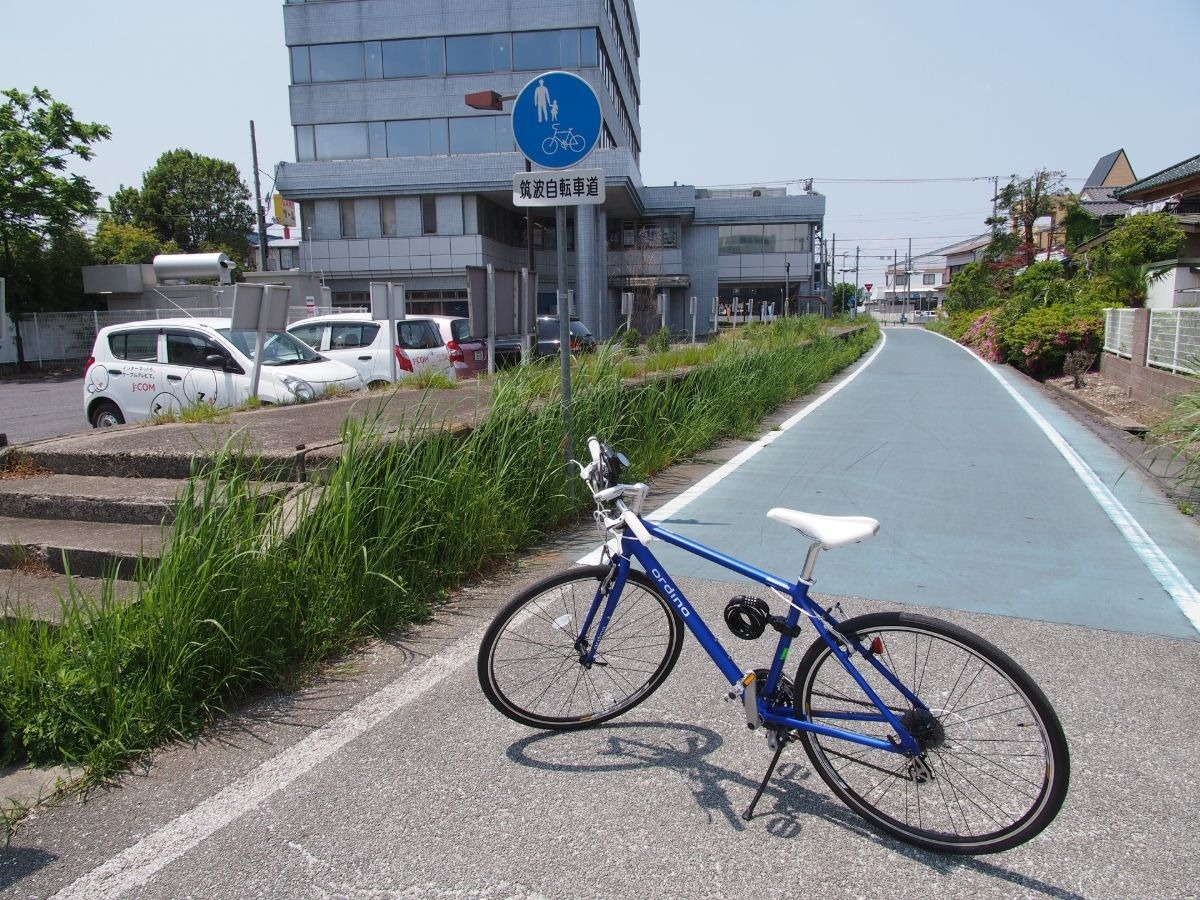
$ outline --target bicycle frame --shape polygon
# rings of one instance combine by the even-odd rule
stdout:
[[[764,725],[811,732],[886,751],[917,757],[921,747],[857,669],[851,657],[852,652],[864,658],[915,707],[928,712],[928,707],[881,662],[878,654],[861,645],[857,640],[841,635],[850,648],[848,653],[833,635],[839,628],[839,622],[809,597],[810,584],[802,579],[792,583],[638,517],[648,534],[774,590],[787,598],[789,607],[763,690],[757,694],[758,715]],[[884,740],[844,728],[825,725],[797,717],[803,711],[773,703],[770,698],[775,695],[801,616],[809,619],[822,639],[876,707],[876,712],[840,713],[836,717],[851,722],[887,722],[900,741]],[[741,684],[748,671],[739,666],[651,551],[635,536],[622,532],[620,554],[613,556],[616,577],[601,610],[603,590],[598,591],[580,633],[580,648],[599,614],[594,634],[581,661],[590,667],[626,584],[632,560],[636,559],[670,602],[681,619],[732,686]]]

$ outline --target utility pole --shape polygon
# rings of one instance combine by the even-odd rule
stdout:
[[[893,302],[899,293],[898,266],[898,251],[894,248],[893,257],[892,279],[893,283]]]
[[[992,230],[994,236],[998,229],[998,225],[996,221],[997,214],[998,180],[999,176],[993,176],[992,180],[993,186],[992,211]]]
[[[910,236],[908,240],[908,251],[906,259],[906,287],[904,303],[902,311],[902,315],[906,315],[908,302],[911,296],[911,289],[912,261],[911,250],[912,240]]]
[[[834,288],[834,267],[836,264],[836,232],[832,236],[831,251],[829,255],[829,265],[830,271],[827,280],[828,293],[829,297],[828,306],[828,314],[832,317],[833,310]]]
[[[857,318],[857,310],[859,303],[858,290],[859,292],[859,264],[860,248],[856,245],[855,256],[856,261],[855,266],[855,279],[854,306],[852,309],[852,317]]]
[[[264,273],[267,269],[267,236],[265,215],[262,202],[254,120],[250,120],[250,128],[252,151],[253,175],[257,221],[259,236],[258,259],[258,270]]]

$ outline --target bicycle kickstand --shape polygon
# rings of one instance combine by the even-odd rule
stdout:
[[[781,735],[774,753],[764,776],[750,804],[742,814],[743,820],[749,822],[753,816],[755,808],[766,788],[773,774],[784,748],[790,739],[785,735]]]

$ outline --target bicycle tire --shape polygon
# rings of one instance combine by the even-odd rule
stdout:
[[[800,739],[816,772],[844,803],[877,828],[917,847],[949,854],[983,854],[1004,851],[1029,840],[1049,825],[1064,804],[1069,782],[1069,753],[1066,738],[1054,709],[1030,676],[1005,653],[984,639],[951,623],[920,615],[894,612],[864,615],[844,622],[839,631],[868,647],[877,636],[882,642],[881,660],[928,706],[934,716],[922,715],[868,663],[856,666],[874,690],[923,744],[925,769],[908,757],[801,730]],[[800,661],[795,682],[802,716],[816,723],[846,726],[834,713],[860,713],[873,705],[822,639],[816,640]],[[861,730],[887,741],[895,736],[885,721]]]
[[[546,154],[552,154],[556,152],[558,148],[558,140],[553,137],[546,137],[542,143],[542,151]]]
[[[582,135],[572,135],[568,142],[569,148],[572,152],[579,153],[583,151],[586,145],[586,141]]]
[[[649,697],[666,680],[677,660],[683,643],[683,625],[673,607],[644,573],[632,569],[592,667],[583,668],[575,643],[590,605],[609,574],[608,566],[577,567],[543,579],[520,593],[500,611],[483,636],[476,664],[481,689],[494,707],[510,719],[529,726],[552,730],[572,730],[594,726],[627,712]]]

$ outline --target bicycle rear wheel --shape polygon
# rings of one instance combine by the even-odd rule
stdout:
[[[501,610],[484,635],[477,661],[478,678],[484,694],[497,709],[512,720],[538,728],[568,730],[589,727],[613,718],[640,704],[664,682],[677,661],[683,641],[683,628],[677,614],[645,574],[632,569],[592,666],[586,668],[580,660],[587,647],[578,634],[598,593],[604,590],[610,570],[607,566],[577,567],[542,580],[522,592]]]
[[[1034,837],[1053,820],[1065,800],[1069,779],[1068,743],[1052,706],[1031,678],[1008,656],[985,639],[942,620],[906,613],[877,613],[845,621],[840,631],[869,648],[874,640],[880,660],[928,707],[928,713],[917,709],[869,663],[857,659],[857,669],[925,750],[918,760],[810,732],[801,732],[801,740],[816,772],[843,802],[878,828],[915,846],[946,853],[981,854],[1007,850]],[[871,712],[875,707],[823,640],[816,640],[799,664],[795,690],[803,717],[820,724],[856,729],[887,741],[895,736],[886,722],[866,723],[849,718]]]

